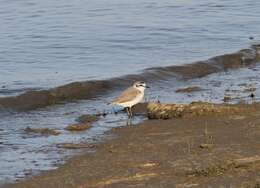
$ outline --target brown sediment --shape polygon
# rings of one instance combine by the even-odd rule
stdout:
[[[112,188],[126,188],[135,187],[144,188],[148,187],[153,188],[162,187],[166,188],[179,187],[181,188],[186,187],[255,187],[259,185],[260,181],[260,145],[259,141],[260,133],[260,106],[257,104],[248,107],[246,112],[243,110],[236,110],[235,113],[220,114],[217,116],[210,114],[206,114],[202,116],[189,116],[164,120],[148,120],[138,125],[118,128],[113,129],[109,134],[116,134],[117,138],[98,145],[96,152],[74,157],[65,164],[59,167],[58,169],[45,172],[39,175],[17,183],[1,186],[8,188],[14,187],[18,188],[22,187],[31,188],[52,188],[56,187],[71,188],[75,187],[86,188],[99,188],[103,187]],[[233,107],[244,109],[244,105],[238,105]],[[206,147],[207,144],[212,147]]]
[[[81,131],[86,130],[92,127],[91,126],[91,125],[87,123],[77,123],[69,125],[63,129],[66,129],[64,130],[71,131]]]
[[[176,90],[175,92],[178,93],[190,93],[199,91],[203,90],[201,87],[197,86],[189,86],[191,87],[181,88]]]
[[[116,88],[126,87],[134,81],[139,80],[143,80],[148,82],[152,82],[167,79],[171,77],[175,77],[181,79],[190,79],[202,77],[214,73],[231,69],[241,68],[255,64],[260,61],[259,53],[260,45],[253,45],[251,48],[242,50],[235,53],[218,56],[205,61],[201,61],[190,64],[179,66],[158,67],[147,69],[141,74],[126,75],[118,78],[114,78],[106,80],[100,80],[77,82],[72,83],[48,90],[34,91],[30,91],[15,97],[4,97],[0,98],[0,108],[22,111],[31,110],[38,108],[70,101],[72,100],[89,99],[106,93]]]

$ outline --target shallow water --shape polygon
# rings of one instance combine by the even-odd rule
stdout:
[[[111,101],[112,97],[119,94],[118,90],[109,95],[98,97],[94,100],[84,100],[73,103],[68,103],[64,105],[58,105],[36,110],[29,112],[1,114],[0,129],[0,167],[0,183],[11,182],[39,172],[45,170],[56,168],[58,164],[62,164],[64,160],[73,155],[81,153],[81,150],[69,150],[56,148],[56,145],[60,143],[82,143],[80,142],[94,143],[102,141],[105,132],[114,127],[127,126],[127,116],[123,113],[114,114],[113,112],[121,109],[119,108],[110,106],[106,103]],[[249,103],[254,101],[249,97],[252,92],[246,91],[250,88],[258,88],[253,92],[256,96],[260,96],[259,84],[260,76],[260,65],[256,66],[232,71],[217,73],[201,78],[184,81],[177,80],[174,78],[150,84],[151,89],[146,91],[145,101],[157,101],[175,103],[187,103],[200,100],[219,103],[223,102],[224,96],[229,95],[234,99],[229,102],[234,103],[243,101]],[[84,114],[92,114],[99,112],[110,113],[92,125],[94,126],[88,130],[78,133],[73,133],[63,130],[67,125],[74,122],[77,117]],[[62,132],[57,136],[41,136],[33,134],[28,134],[23,130],[28,126],[35,128],[40,128],[47,127]],[[175,90],[189,86],[199,86],[204,90],[192,93],[176,93]],[[146,118],[142,116],[135,116],[132,123],[133,126]],[[259,98],[254,99],[259,101]]]
[[[205,1],[199,0],[195,2],[190,0],[174,1],[135,0],[131,1],[114,0],[106,1],[102,0],[78,1],[49,1],[35,2],[31,0],[25,1],[6,1],[1,1],[0,21],[1,25],[0,34],[0,96],[16,95],[27,90],[48,88],[74,81],[109,78],[127,74],[140,72],[144,69],[156,66],[179,65],[207,59],[214,56],[232,52],[248,47],[251,43],[255,43],[260,40],[260,21],[259,14],[260,2],[252,1]],[[0,113],[0,184],[22,179],[26,176],[45,170],[55,168],[71,155],[81,153],[81,150],[66,150],[57,148],[55,144],[67,142],[96,142],[102,140],[104,133],[114,127],[127,125],[127,116],[121,112],[116,115],[111,112],[120,108],[105,105],[121,91],[113,90],[109,94],[86,100],[52,106],[27,112],[8,112]],[[205,77],[188,80],[179,80],[175,77],[151,83],[151,89],[146,91],[146,101],[154,101],[184,103],[200,100],[221,103],[225,95],[231,95],[233,99],[229,102],[235,103],[244,100],[251,103],[249,88],[256,88],[255,95],[259,96],[260,65],[251,66],[246,68],[212,74]],[[91,129],[78,133],[71,133],[64,130],[65,126],[75,122],[75,118],[83,114],[90,114],[104,111],[112,113],[93,124]],[[29,126],[34,127],[55,129],[63,133],[57,136],[42,136],[25,133],[24,129]],[[194,85],[202,87],[202,91],[191,93],[174,93],[177,89]],[[133,119],[133,124],[142,121],[146,117],[138,116]],[[249,40],[248,36],[253,36],[255,40]]]
[[[247,47],[252,42],[260,40],[260,25],[259,12],[260,2],[251,0],[244,1],[240,0],[221,1],[207,0],[209,1],[199,0],[195,1],[187,0],[170,1],[166,0],[157,1],[153,0],[134,0],[130,1],[114,0],[67,1],[63,0],[57,1],[37,1],[29,0],[25,1],[15,0],[11,1],[1,0],[0,23],[1,23],[0,36],[0,95],[13,95],[31,89],[47,88],[78,80],[103,79],[136,72],[149,67],[188,63],[231,52]],[[255,40],[249,40],[250,36],[254,36]]]

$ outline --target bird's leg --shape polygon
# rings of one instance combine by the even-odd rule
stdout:
[[[133,116],[131,107],[129,107],[130,117],[132,117]]]
[[[130,117],[129,107],[126,107],[126,112],[127,110],[128,117]]]

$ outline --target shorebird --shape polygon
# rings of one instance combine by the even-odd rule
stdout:
[[[147,86],[146,86],[145,82],[141,81],[137,81],[139,82],[136,82],[130,87],[123,91],[118,97],[114,99],[111,103],[112,104],[118,105],[123,107],[127,109],[126,110],[128,115],[128,117],[132,117],[132,112],[131,107],[135,105],[142,101],[142,100],[144,96],[144,92],[146,88],[150,88]]]

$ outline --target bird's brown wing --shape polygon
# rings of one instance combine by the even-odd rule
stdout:
[[[129,87],[129,88],[122,92],[121,95],[113,100],[112,103],[124,103],[132,100],[137,97],[137,95],[141,93],[140,91],[132,87]]]

